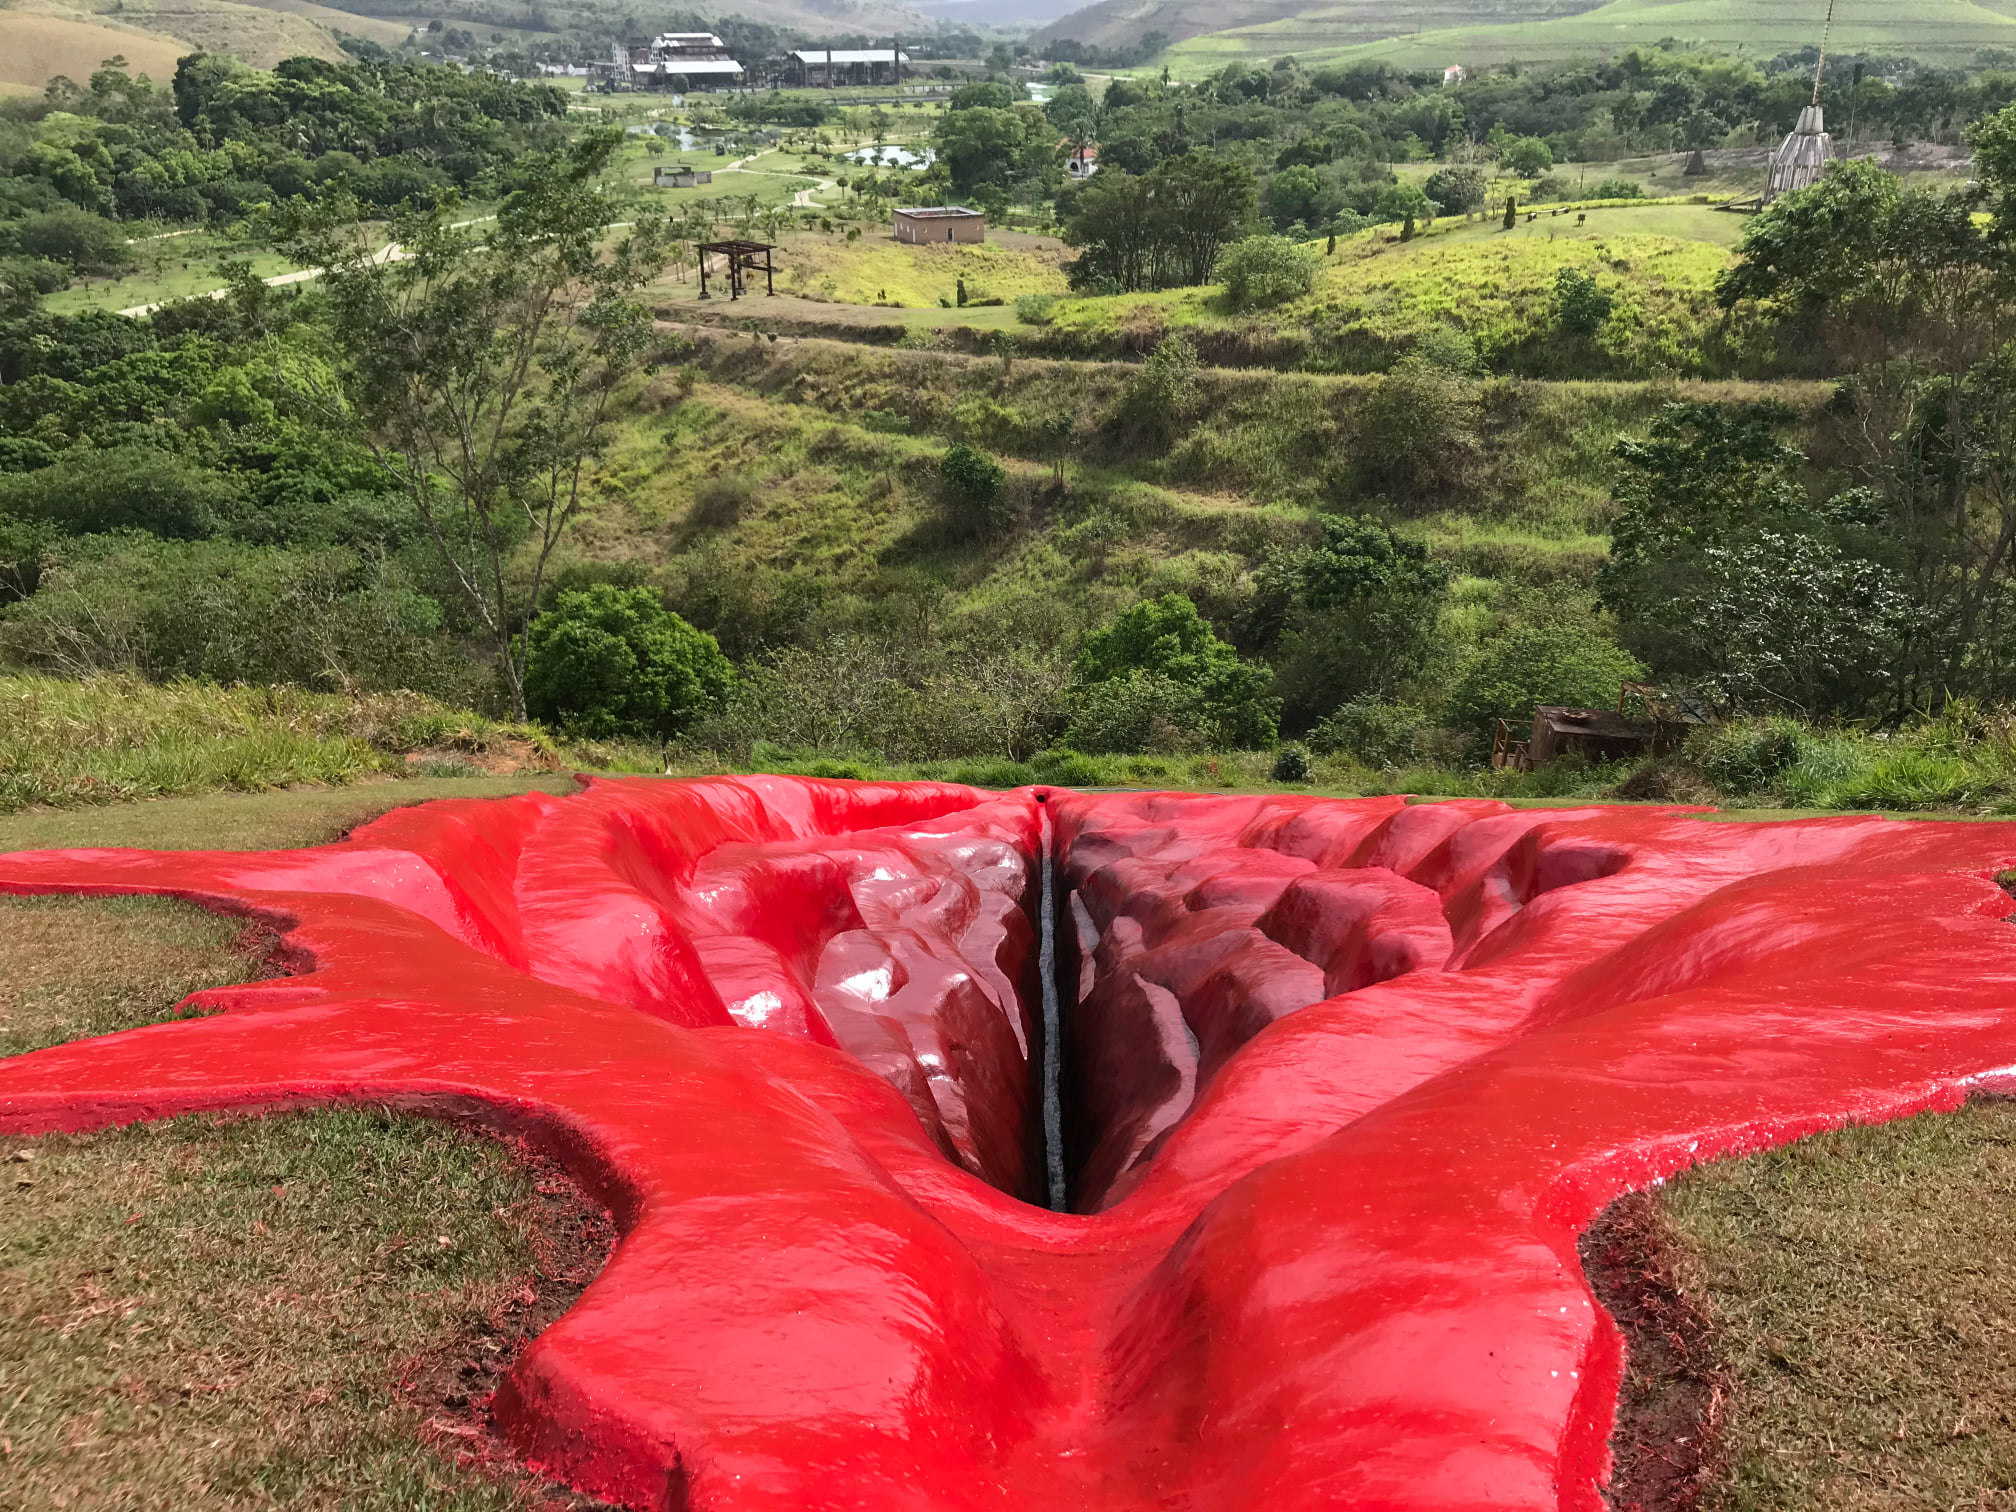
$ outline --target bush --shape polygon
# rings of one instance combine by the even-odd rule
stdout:
[[[1427,179],[1424,188],[1425,194],[1448,214],[1469,213],[1484,205],[1488,195],[1488,181],[1482,170],[1467,166],[1453,166],[1438,170]]]
[[[727,696],[736,678],[714,638],[664,608],[651,590],[599,584],[585,591],[558,594],[552,609],[534,619],[527,635],[526,701],[529,711],[542,720],[591,739],[633,736],[668,738],[682,731],[703,709]]]
[[[1430,726],[1426,714],[1414,705],[1366,697],[1343,704],[1311,733],[1310,746],[1321,754],[1345,754],[1370,767],[1396,769],[1421,757],[1422,738]]]
[[[440,631],[440,607],[348,550],[295,551],[217,541],[168,541],[141,536],[68,542],[43,569],[40,591],[0,612],[0,657],[22,666],[72,677],[131,670],[158,682],[185,676],[209,681],[287,684],[336,690],[409,688],[465,702],[478,694],[477,675]]]
[[[1308,753],[1301,745],[1289,744],[1283,746],[1278,753],[1271,770],[1271,780],[1277,783],[1295,785],[1307,784],[1312,779],[1312,767]]]
[[[1017,319],[1023,323],[1034,325],[1046,325],[1050,323],[1059,296],[1052,294],[1026,294],[1016,297],[1014,305]]]
[[[125,266],[131,258],[124,228],[117,223],[80,208],[67,206],[27,216],[13,226],[15,248],[26,256],[65,264],[87,273],[107,273]]]
[[[163,537],[190,539],[214,534],[241,508],[234,486],[219,474],[147,445],[105,448],[80,448],[63,452],[51,465],[26,473],[0,477],[0,515],[48,523],[74,536],[136,528]]]
[[[1575,268],[1563,267],[1557,273],[1554,290],[1555,320],[1563,331],[1586,339],[1597,335],[1610,318],[1615,306],[1615,296],[1600,287],[1592,276]]]
[[[1217,269],[1231,303],[1238,308],[1268,307],[1309,294],[1322,261],[1318,254],[1285,237],[1263,235],[1244,238],[1223,253]]]
[[[1803,730],[1796,721],[1781,716],[1700,728],[1691,734],[1682,753],[1721,791],[1738,796],[1747,796],[1768,790],[1801,759]]]
[[[1098,763],[1081,753],[1064,747],[1039,753],[1031,764],[1038,780],[1047,784],[1066,787],[1084,787],[1100,785],[1102,775]]]
[[[1354,434],[1356,459],[1370,484],[1393,495],[1443,491],[1464,479],[1477,452],[1480,403],[1474,384],[1417,356],[1409,356],[1378,382],[1359,410]]]
[[[1265,667],[1243,661],[1229,644],[1219,639],[1188,597],[1173,593],[1135,605],[1107,626],[1088,635],[1073,668],[1079,708],[1066,737],[1071,746],[1094,754],[1215,748],[1257,749],[1275,740],[1277,701],[1270,696],[1271,675]]]
[[[1416,338],[1413,355],[1434,367],[1462,377],[1483,377],[1487,371],[1474,339],[1466,331],[1451,325],[1436,325]]]
[[[977,524],[979,534],[992,535],[1011,522],[1005,492],[1007,472],[994,457],[963,442],[951,446],[939,461],[938,474],[947,492],[956,503],[964,507],[962,523]]]
[[[1194,347],[1182,336],[1169,336],[1162,341],[1130,381],[1118,407],[1117,420],[1155,443],[1166,446],[1184,427],[1197,402],[1199,360]]]
[[[1645,198],[1645,193],[1641,185],[1633,181],[1621,179],[1602,180],[1591,189],[1585,197],[1591,200],[1628,200]]]
[[[1475,734],[1488,737],[1498,719],[1525,722],[1540,705],[1609,709],[1616,704],[1623,681],[1642,679],[1645,670],[1631,655],[1591,626],[1571,622],[1516,627],[1490,644],[1452,690],[1448,706],[1452,719]]]
[[[756,489],[746,479],[738,477],[724,477],[709,480],[697,489],[687,519],[690,524],[712,528],[727,528],[737,524],[756,499]]]
[[[1565,175],[1547,174],[1536,183],[1530,197],[1530,203],[1557,203],[1569,200],[1574,196],[1574,184]]]

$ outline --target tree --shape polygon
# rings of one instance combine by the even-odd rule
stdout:
[[[954,191],[966,196],[983,183],[1005,182],[1026,141],[1026,129],[1020,117],[1007,108],[975,107],[950,110],[938,123],[935,134],[939,156],[949,170]]]
[[[1444,213],[1468,213],[1483,207],[1488,194],[1488,182],[1483,172],[1471,166],[1454,166],[1440,169],[1429,177],[1424,187],[1427,198],[1441,206]]]
[[[1324,520],[1320,540],[1313,547],[1272,557],[1257,575],[1253,631],[1263,645],[1278,642],[1277,675],[1292,727],[1306,727],[1353,698],[1391,698],[1407,687],[1425,668],[1449,582],[1448,570],[1432,559],[1423,544],[1370,517],[1335,517]]]
[[[1502,161],[1511,172],[1522,178],[1538,178],[1550,171],[1554,165],[1553,153],[1545,141],[1534,137],[1520,137],[1513,140],[1505,150]]]
[[[1007,472],[995,458],[961,441],[950,447],[941,459],[938,468],[939,476],[948,493],[969,511],[968,518],[980,524],[980,534],[992,534],[1008,522],[1005,492]]]
[[[389,219],[399,257],[386,256],[339,195],[287,229],[297,262],[326,269],[320,286],[329,314],[334,385],[313,390],[327,419],[354,432],[411,505],[494,655],[510,708],[523,717],[529,644],[521,639],[556,547],[582,510],[587,472],[606,444],[615,394],[651,345],[651,312],[628,296],[663,270],[670,240],[663,221],[642,221],[605,248],[606,223],[618,217],[599,185],[621,133],[588,132],[561,156],[525,175],[528,186],[506,197],[492,226],[454,226],[453,198],[435,208],[404,208]]]
[[[1088,635],[1072,668],[1082,707],[1066,739],[1078,750],[1144,749],[1152,744],[1169,744],[1153,730],[1158,714],[1180,742],[1185,736],[1226,747],[1248,749],[1270,745],[1277,734],[1276,703],[1267,692],[1271,679],[1267,669],[1241,660],[1232,646],[1220,639],[1186,596],[1174,593],[1135,605],[1108,625]]]
[[[1318,254],[1282,236],[1257,236],[1244,239],[1228,249],[1221,260],[1220,271],[1229,301],[1238,308],[1264,307],[1279,304],[1306,295],[1312,290],[1321,259]]]
[[[1195,348],[1183,337],[1174,335],[1164,338],[1129,383],[1120,400],[1116,418],[1155,444],[1166,447],[1187,422],[1197,402],[1199,360]]]
[[[1642,677],[1645,669],[1627,652],[1592,626],[1568,621],[1516,627],[1489,644],[1451,691],[1448,711],[1459,726],[1488,738],[1497,720],[1527,721],[1538,706],[1609,708],[1615,706],[1622,683]]]
[[[1381,224],[1432,218],[1438,213],[1438,207],[1420,187],[1412,184],[1392,184],[1383,189],[1376,199],[1372,213]]]
[[[1252,174],[1236,162],[1206,154],[1187,153],[1163,159],[1150,177],[1156,208],[1154,230],[1161,247],[1165,282],[1180,285],[1200,285],[1210,281],[1222,249],[1245,228],[1253,206]]]
[[[1284,229],[1296,222],[1312,224],[1320,220],[1329,188],[1313,168],[1298,164],[1282,169],[1268,184],[1266,200],[1268,213],[1277,229]]]
[[[714,639],[663,607],[652,590],[602,583],[583,591],[559,593],[552,607],[532,622],[527,638],[530,653],[526,687],[528,711],[544,721],[589,738],[645,737],[665,740],[683,731],[703,710],[725,698],[735,684],[734,671]]]
[[[1562,267],[1557,273],[1554,289],[1555,320],[1562,330],[1579,337],[1590,338],[1598,334],[1610,318],[1615,306],[1615,297],[1602,288],[1591,275],[1573,267]]]

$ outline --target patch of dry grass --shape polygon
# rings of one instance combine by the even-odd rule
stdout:
[[[1719,1163],[1689,1174],[1667,1188],[1666,1207],[1687,1248],[1679,1274],[1683,1291],[1707,1303],[1721,1354],[1735,1380],[1722,1446],[1728,1470],[1701,1500],[1708,1512],[1892,1512],[2016,1507],[2016,1153],[2016,1103],[1985,1100],[1957,1112],[1829,1133],[1753,1159]]]

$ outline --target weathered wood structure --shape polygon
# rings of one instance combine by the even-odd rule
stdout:
[[[708,290],[708,257],[713,254],[722,257],[725,264],[722,275],[726,277],[730,299],[739,299],[747,290],[747,275],[760,270],[765,274],[766,294],[774,296],[774,268],[771,257],[775,245],[743,240],[729,240],[699,244],[700,298],[711,297]]]

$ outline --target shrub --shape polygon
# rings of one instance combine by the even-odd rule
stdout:
[[[26,216],[13,226],[15,249],[29,257],[65,264],[87,273],[111,272],[126,265],[131,258],[124,228],[117,223],[80,208],[67,206]]]
[[[1422,755],[1420,745],[1430,723],[1422,710],[1411,704],[1364,697],[1343,704],[1311,732],[1309,745],[1320,754],[1345,754],[1373,768],[1398,768]]]
[[[1311,782],[1312,768],[1308,752],[1302,746],[1292,743],[1283,746],[1278,753],[1271,769],[1271,780],[1277,783],[1299,785]]]
[[[1574,194],[1574,185],[1565,175],[1547,174],[1536,183],[1530,197],[1531,203],[1557,203],[1571,199]]]
[[[102,449],[82,448],[65,451],[52,464],[32,472],[0,478],[0,513],[24,520],[45,521],[74,536],[137,528],[162,537],[190,539],[214,534],[238,510],[239,496],[225,477],[150,446],[136,445]]]
[[[1449,325],[1436,325],[1416,338],[1412,354],[1434,367],[1464,377],[1482,377],[1486,371],[1486,366],[1472,337],[1465,330]]]
[[[1240,308],[1265,307],[1279,304],[1309,294],[1322,261],[1319,255],[1285,237],[1264,235],[1245,238],[1228,249],[1221,257],[1217,270],[1232,304]]]
[[[734,684],[734,671],[712,637],[664,608],[651,590],[599,584],[585,591],[558,595],[553,608],[534,620],[527,634],[526,706],[540,719],[591,739],[604,739],[628,735],[667,738],[681,731],[705,708],[725,697]]]
[[[1166,446],[1187,422],[1197,402],[1199,360],[1195,349],[1184,337],[1172,336],[1163,339],[1130,381],[1119,403],[1118,420],[1154,442]]]
[[[1641,185],[1631,180],[1619,179],[1609,179],[1598,182],[1585,197],[1592,200],[1627,200],[1645,198],[1645,193]]]
[[[1098,763],[1081,753],[1065,747],[1039,753],[1031,764],[1038,780],[1051,785],[1069,787],[1099,786],[1102,776]]]
[[[724,477],[709,480],[697,489],[687,518],[690,524],[714,528],[726,528],[737,524],[756,499],[756,490],[750,482],[740,477]]]
[[[1441,206],[1445,214],[1468,213],[1482,207],[1488,195],[1488,180],[1481,170],[1468,166],[1453,166],[1438,170],[1427,179],[1424,190],[1428,198]]]
[[[977,525],[979,534],[991,535],[1008,525],[1011,514],[1005,492],[1007,472],[994,457],[963,442],[951,446],[939,461],[938,473],[948,495],[962,508],[962,523]]]
[[[1615,296],[1601,288],[1591,275],[1572,267],[1563,267],[1557,273],[1554,290],[1555,315],[1558,326],[1567,333],[1586,338],[1595,336],[1611,317],[1615,304]]]
[[[286,683],[331,689],[417,689],[464,701],[477,694],[471,667],[439,633],[442,612],[434,601],[401,585],[355,553],[341,548],[308,552],[215,541],[176,541],[130,536],[67,542],[42,569],[40,591],[0,612],[0,658],[31,668],[73,677],[132,670],[158,682],[186,676],[216,682]]]
[[[1644,669],[1631,655],[1591,626],[1570,622],[1516,627],[1489,644],[1453,689],[1448,704],[1453,719],[1478,735],[1488,736],[1497,720],[1525,721],[1538,706],[1609,708],[1615,706],[1622,682],[1643,677]]]
[[[1014,304],[1017,319],[1023,323],[1034,325],[1046,325],[1050,323],[1059,295],[1039,294],[1023,294],[1016,298]]]
[[[1219,639],[1188,597],[1173,593],[1134,605],[1107,626],[1087,636],[1073,668],[1080,706],[1066,737],[1073,747],[1090,752],[1169,751],[1207,747],[1254,749],[1271,744],[1275,737],[1277,701],[1270,696],[1271,675],[1265,667],[1242,661],[1232,646]]]
[[[1374,387],[1357,413],[1354,436],[1356,458],[1369,483],[1392,494],[1440,491],[1462,480],[1478,450],[1479,397],[1472,383],[1415,355],[1404,359]]]
[[[1738,796],[1747,796],[1767,790],[1801,759],[1803,731],[1796,721],[1782,717],[1736,721],[1720,727],[1705,727],[1691,733],[1683,752],[1719,790]]]

